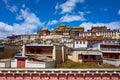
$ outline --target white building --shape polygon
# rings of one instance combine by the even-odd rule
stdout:
[[[82,38],[76,38],[74,42],[74,48],[87,48],[88,42],[86,39]]]
[[[75,62],[94,62],[98,64],[102,64],[102,55],[101,51],[97,50],[89,50],[77,49],[73,49],[71,55],[68,56],[68,58]]]
[[[115,39],[119,39],[120,37],[120,30],[118,29],[110,30],[112,29],[107,29],[107,27],[105,26],[94,26],[96,27],[93,27],[89,30],[85,31],[87,32],[83,32],[79,33],[79,37],[92,36],[100,36],[107,37]]]
[[[30,44],[31,41],[35,41],[36,39],[40,39],[40,35],[35,34],[31,34],[27,35],[29,34],[26,34],[22,35],[14,35],[6,37],[9,39],[7,40],[9,40],[13,42],[13,43],[22,41],[22,42],[26,43],[29,42]]]
[[[102,52],[103,56],[103,63],[106,63],[111,64],[116,66],[120,66],[120,43],[101,43],[97,46],[99,46],[98,49]]]

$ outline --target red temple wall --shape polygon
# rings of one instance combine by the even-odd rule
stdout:
[[[52,74],[53,73],[49,74],[50,73],[46,74],[36,74],[26,73],[22,74],[24,73],[20,73],[16,74],[18,73],[14,74],[10,73],[4,74],[0,73],[0,80],[120,80],[120,73],[112,74],[107,73],[103,74],[104,73],[98,74],[100,73],[96,74],[86,73],[87,74],[83,73],[79,74],[75,74],[69,73],[71,74],[67,73],[55,74],[56,73]]]

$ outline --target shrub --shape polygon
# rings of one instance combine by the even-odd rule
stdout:
[[[74,62],[70,60],[67,60],[66,62],[56,66],[58,67],[56,68],[115,68],[115,66],[114,65],[106,64],[99,65],[93,62],[84,62],[82,63],[78,62]]]

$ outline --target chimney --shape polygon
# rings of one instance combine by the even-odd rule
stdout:
[[[26,56],[25,55],[25,44],[23,44],[22,49],[22,57]]]

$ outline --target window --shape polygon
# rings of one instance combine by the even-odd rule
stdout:
[[[75,34],[75,36],[79,36],[79,31],[76,31]]]
[[[103,54],[104,59],[105,58],[109,58],[109,55],[107,54]]]
[[[111,51],[117,51],[117,48],[111,48]]]
[[[110,55],[110,58],[117,59],[118,59],[118,55]]]
[[[30,53],[34,53],[34,49],[30,49]]]
[[[85,41],[83,41],[83,44],[85,44]]]
[[[78,41],[76,41],[76,44],[78,44]]]
[[[88,59],[88,55],[84,55],[84,59]]]
[[[108,51],[108,48],[101,48],[101,50],[106,51]]]
[[[41,53],[41,49],[37,49],[36,53],[37,51],[37,53]]]
[[[78,57],[78,59],[82,59],[82,55],[79,54]]]
[[[82,43],[80,40],[80,45]]]

